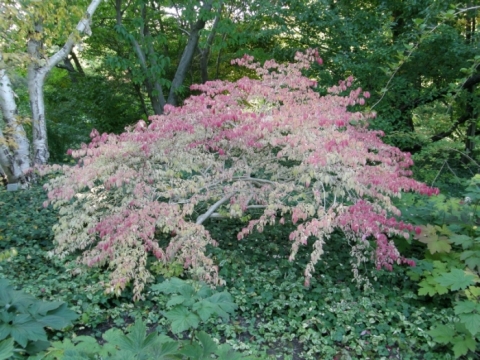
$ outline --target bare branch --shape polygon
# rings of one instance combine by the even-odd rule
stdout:
[[[226,195],[214,204],[203,214],[198,217],[196,221],[196,224],[201,224],[209,217],[214,213],[216,209],[217,209],[234,195],[234,193],[231,193]]]

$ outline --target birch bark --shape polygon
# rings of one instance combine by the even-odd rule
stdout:
[[[29,143],[23,127],[18,118],[17,108],[11,83],[5,69],[0,69],[0,107],[5,125],[5,134],[0,128],[0,165],[7,178],[7,182],[12,183],[19,182],[23,184],[27,182],[26,175],[31,166],[29,154]],[[0,53],[0,61],[2,56]]]
[[[32,115],[32,120],[33,138],[32,142],[33,148],[33,160],[34,164],[47,164],[49,156],[48,146],[43,89],[46,75],[70,53],[77,40],[77,35],[72,33],[63,47],[52,56],[46,59],[42,59],[42,41],[33,36],[29,39],[27,48],[32,60],[28,69],[28,85]],[[91,34],[90,24],[91,18],[102,0],[92,0],[86,11],[85,15],[78,23],[76,29],[79,34]],[[36,34],[42,32],[41,24],[36,24],[35,29]]]

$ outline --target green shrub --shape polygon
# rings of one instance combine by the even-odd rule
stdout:
[[[423,221],[422,233],[416,236],[417,240],[426,245],[425,252],[425,259],[417,263],[417,267],[412,269],[409,273],[411,279],[418,281],[418,295],[431,297],[440,301],[451,301],[456,317],[453,322],[439,323],[431,329],[429,333],[437,343],[450,346],[456,358],[476,350],[480,342],[480,210],[480,175],[476,175],[471,180],[465,190],[465,195],[463,199],[441,195],[427,199],[419,199],[403,211]]]
[[[3,348],[7,354],[13,343],[20,346],[19,353],[24,352],[30,354],[34,354],[45,349],[49,346],[46,329],[48,328],[60,330],[72,324],[72,320],[77,318],[76,313],[68,309],[64,302],[46,302],[38,300],[31,296],[21,291],[14,290],[12,286],[4,279],[0,279],[0,340],[7,339],[0,344],[0,355]]]
[[[236,306],[228,292],[214,292],[204,284],[191,284],[177,278],[172,278],[152,287],[152,291],[172,295],[167,304],[169,308],[164,314],[171,324],[171,330],[175,334],[191,330],[190,338],[186,340],[176,340],[164,334],[155,331],[148,333],[147,326],[142,320],[138,319],[128,329],[126,334],[120,329],[110,329],[101,336],[106,343],[102,346],[91,336],[81,336],[63,340],[63,342],[54,342],[48,351],[35,357],[34,359],[52,360],[59,359],[65,360],[84,359],[124,359],[128,360],[171,359],[186,359],[205,360],[214,358],[226,360],[249,359],[234,351],[228,344],[218,345],[210,336],[203,331],[196,331],[201,321],[206,321],[214,315],[227,319],[234,311]]]

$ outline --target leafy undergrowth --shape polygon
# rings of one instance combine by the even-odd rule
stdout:
[[[448,294],[434,299],[417,295],[418,285],[406,275],[408,270],[399,266],[394,272],[374,272],[377,280],[369,291],[358,290],[353,284],[346,243],[339,235],[333,237],[325,248],[326,254],[317,266],[309,289],[303,286],[303,271],[310,252],[309,245],[301,248],[295,262],[288,262],[289,248],[288,227],[274,227],[239,241],[235,237],[243,223],[221,220],[211,220],[207,226],[214,237],[221,240],[218,247],[209,249],[210,255],[220,267],[220,274],[226,281],[226,286],[216,290],[229,292],[238,308],[229,320],[213,317],[199,323],[196,331],[208,334],[216,344],[226,344],[243,354],[262,359],[452,359],[452,349],[434,342],[428,331],[440,324],[448,325],[456,319]],[[139,302],[132,303],[128,291],[119,297],[105,296],[103,283],[108,277],[108,269],[93,269],[73,272],[68,264],[76,255],[62,260],[48,256],[52,246],[50,229],[57,216],[51,209],[43,209],[44,196],[38,185],[24,192],[7,192],[0,189],[0,201],[3,215],[0,221],[0,251],[16,247],[17,255],[0,263],[0,276],[8,279],[12,285],[44,301],[65,301],[79,316],[74,326],[63,331],[48,329],[49,341],[74,341],[77,336],[94,336],[102,346],[105,340],[101,337],[109,330],[117,328],[125,332],[132,330],[135,319],[144,321],[146,328],[174,339],[184,340],[192,336],[192,331],[178,332],[168,315],[172,297],[153,285]],[[161,283],[165,276],[184,277],[182,266],[166,268],[151,268],[157,274],[156,283]],[[366,266],[365,273],[374,271]]]

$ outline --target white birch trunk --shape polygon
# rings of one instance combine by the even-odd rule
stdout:
[[[4,69],[0,69],[0,109],[1,109],[6,132],[5,135],[0,129],[0,165],[7,178],[7,182],[12,183],[19,182],[23,184],[27,182],[26,175],[31,167],[29,155],[29,143],[22,125],[18,120],[18,113],[13,91],[10,80]]]
[[[61,49],[43,63],[40,58],[40,52],[42,44],[41,41],[31,38],[28,42],[28,53],[32,56],[32,61],[28,69],[28,85],[32,114],[33,142],[32,141],[33,148],[34,164],[46,164],[49,157],[47,136],[43,90],[46,75],[61,61],[70,53],[75,43],[75,34],[71,34],[68,40]],[[79,34],[91,35],[90,25],[92,16],[102,0],[92,0],[88,7],[85,15],[79,23],[76,28]],[[37,25],[35,29],[38,33],[42,31],[41,26]]]

